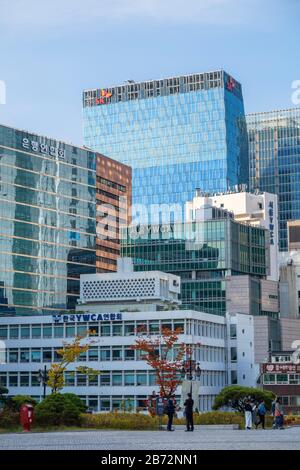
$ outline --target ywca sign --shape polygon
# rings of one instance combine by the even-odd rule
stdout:
[[[107,321],[122,320],[122,313],[107,313],[103,314],[83,314],[61,315],[54,315],[52,316],[54,324],[55,323],[59,323],[92,322]]]
[[[263,371],[265,373],[300,373],[300,364],[286,363],[281,363],[283,364],[277,363],[266,363],[262,365]]]

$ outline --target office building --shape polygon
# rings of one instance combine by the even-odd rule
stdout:
[[[140,82],[128,81],[122,85],[83,91],[83,129],[85,145],[128,165],[133,168],[133,204],[143,204],[148,207],[153,204],[177,204],[183,209],[184,203],[193,198],[195,187],[207,191],[224,191],[238,184],[248,184],[248,146],[241,84],[221,70],[212,72]]]
[[[178,290],[180,279],[174,275],[156,272],[142,274],[133,272],[129,264],[121,265],[119,272],[115,273],[84,275],[82,279],[80,302],[75,314],[0,318],[0,339],[6,344],[6,363],[1,365],[0,384],[7,387],[10,395],[30,395],[39,400],[43,397],[43,388],[38,379],[38,371],[60,359],[56,351],[61,348],[64,341],[72,341],[76,334],[85,335],[88,330],[93,332],[93,343],[86,354],[82,354],[77,362],[70,365],[65,375],[65,386],[63,392],[76,393],[92,411],[129,410],[147,410],[147,399],[153,390],[158,391],[155,372],[132,347],[138,335],[145,334],[152,336],[158,335],[162,329],[180,330],[179,341],[192,346],[193,350],[193,358],[201,367],[199,395],[194,405],[201,411],[210,411],[216,394],[227,384],[226,361],[226,325],[224,317],[190,310],[181,310],[177,304]],[[78,366],[86,366],[100,371],[99,375],[88,378],[83,374],[75,371]],[[178,403],[181,395],[181,386],[175,391]],[[47,387],[47,395],[51,391]],[[175,359],[175,350],[172,357]]]
[[[102,220],[103,201],[109,205],[113,202],[117,207],[116,212],[118,217],[119,193],[130,195],[130,169],[120,163],[111,173],[106,165],[115,165],[111,160],[92,151],[39,135],[1,125],[0,130],[0,256],[1,260],[0,279],[0,315],[37,315],[57,313],[70,309],[74,309],[79,295],[79,274],[95,273],[97,268],[101,270],[105,266],[116,269],[116,261],[120,248],[119,240],[114,243],[110,242],[110,228],[105,221],[104,234],[101,225],[107,215]],[[123,182],[122,191],[112,185]],[[95,243],[98,223],[99,243]],[[116,251],[104,251],[104,245]],[[122,172],[122,177],[115,177],[118,172]],[[116,218],[117,232],[120,220]],[[124,217],[127,224],[127,211]]]
[[[300,107],[291,109],[251,114],[246,117],[247,121],[249,148],[250,180],[250,188],[253,190],[257,189],[278,195],[279,250],[283,251],[287,251],[288,246],[287,227],[287,221],[300,218],[300,157]]]
[[[265,280],[269,273],[269,232],[265,228],[247,225],[235,221],[232,213],[222,208],[217,208],[208,204],[202,211],[202,220],[183,224],[136,226],[132,225],[123,233],[121,249],[122,255],[133,259],[135,271],[144,271],[159,270],[181,276],[181,299],[183,307],[223,315],[232,309],[234,304],[237,311],[244,312],[246,308],[248,314],[258,315],[269,313],[272,317],[278,310],[278,297],[265,302],[261,301],[262,295],[273,295],[278,287],[276,282],[268,281],[263,292],[260,281]],[[228,298],[227,285],[230,281],[230,293],[237,289],[239,297],[232,295]],[[243,284],[245,279],[253,281],[250,288]],[[261,310],[263,305],[267,311]],[[242,296],[242,283],[244,290]]]
[[[186,221],[197,221],[199,212],[201,215],[201,209],[206,203],[216,207],[224,208],[232,212],[236,221],[248,224],[252,226],[259,226],[264,227],[269,230],[270,236],[270,274],[267,279],[275,281],[279,280],[278,255],[278,242],[277,195],[256,191],[255,193],[251,193],[243,191],[235,192],[231,191],[217,194],[209,194],[205,195],[197,189],[195,196],[192,201],[186,203]]]

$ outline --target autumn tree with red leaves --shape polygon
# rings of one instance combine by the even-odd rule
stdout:
[[[168,397],[175,393],[176,389],[182,382],[181,374],[182,366],[182,362],[185,357],[187,350],[187,346],[183,343],[178,344],[178,335],[182,332],[179,328],[174,331],[167,328],[163,328],[160,334],[154,337],[147,336],[142,335],[136,339],[136,343],[131,348],[141,352],[143,358],[149,366],[153,368],[156,374],[156,381],[160,388],[160,396],[164,397]],[[176,357],[173,361],[168,359],[170,354],[172,358],[173,351],[176,351]]]

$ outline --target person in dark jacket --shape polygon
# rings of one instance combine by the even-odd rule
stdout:
[[[264,401],[265,400],[261,400],[257,410],[258,420],[255,422],[256,430],[260,424],[262,425],[262,429],[265,429],[265,421],[266,409]]]
[[[194,431],[193,416],[193,411],[194,401],[192,398],[192,397],[191,393],[188,393],[188,397],[185,402],[184,404],[185,410],[186,425],[187,429],[186,430],[187,432],[192,431]]]
[[[167,430],[170,431],[174,431],[174,429],[172,427],[173,419],[175,412],[175,406],[174,402],[175,398],[175,395],[173,395],[168,398],[167,407],[168,422],[167,426]]]

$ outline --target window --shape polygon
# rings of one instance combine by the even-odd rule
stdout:
[[[120,323],[117,324],[113,323],[112,328],[112,332],[113,336],[123,336],[123,331],[122,324]]]
[[[92,374],[88,376],[88,385],[91,386],[98,386],[99,381],[99,377],[98,374]]]
[[[54,338],[63,338],[64,336],[64,326],[60,325],[54,325]]]
[[[71,338],[75,337],[75,325],[67,325],[66,328],[66,336],[67,338]]]
[[[110,361],[111,354],[110,353],[110,349],[102,349],[101,347],[100,352],[100,361]]]
[[[33,339],[37,339],[41,338],[41,325],[33,325],[32,328],[32,337]]]
[[[18,339],[19,337],[19,327],[17,326],[10,326],[10,339]]]
[[[39,378],[39,374],[35,372],[32,372],[31,375],[31,386],[34,387],[39,387],[40,385]]]
[[[8,332],[7,327],[0,327],[0,339],[7,339]]]
[[[87,332],[89,329],[87,326],[87,324],[79,324],[81,325],[77,325],[77,335],[83,336],[83,337],[87,336]]]
[[[24,372],[26,373],[21,372],[20,377],[20,387],[28,387],[29,385],[29,373]]]
[[[147,374],[145,371],[144,373],[140,372],[142,373],[137,373],[137,386],[146,386],[147,384]],[[153,385],[155,384],[151,384],[149,385]]]
[[[100,386],[110,386],[110,374],[108,373],[100,373]]]
[[[75,377],[73,372],[65,372],[65,385],[68,386],[74,386],[75,384]]]
[[[10,372],[9,375],[9,387],[17,387],[18,385],[18,374],[13,372]]]
[[[231,339],[235,339],[237,336],[237,328],[236,324],[230,324],[230,337]]]
[[[43,328],[43,338],[52,338],[52,325],[44,325]]]
[[[101,324],[101,336],[110,336],[110,324],[108,323],[105,323]]]
[[[41,362],[41,350],[37,348],[36,349],[32,349],[31,352],[31,362]]]
[[[89,336],[99,336],[99,325],[94,323],[89,325]]]
[[[124,385],[127,386],[134,386],[135,384],[135,376],[133,372],[125,372],[124,377]]]
[[[91,361],[98,361],[98,348],[96,347],[91,347],[88,352],[88,360]]]
[[[113,347],[112,352],[112,359],[113,361],[117,361],[122,360],[122,349],[115,347]]]
[[[86,362],[87,356],[87,354],[85,350],[83,353],[82,351],[79,355],[77,360],[79,361],[77,362]]]
[[[106,398],[101,398],[100,401],[100,411],[110,411],[110,398],[108,397]]]
[[[135,334],[134,327],[134,323],[129,323],[125,322],[124,331],[124,335],[127,336],[133,335]]]
[[[237,371],[233,370],[231,372],[231,384],[237,384]]]
[[[18,350],[16,349],[13,349],[9,350],[9,362],[12,363],[17,363],[19,359],[17,358],[19,357]]]
[[[7,385],[7,374],[5,373],[0,373],[0,386],[6,387]]]
[[[122,374],[120,373],[113,373],[112,376],[112,385],[115,386],[122,386]]]
[[[21,338],[24,339],[29,339],[30,337],[30,328],[29,326],[25,326],[21,325]]]
[[[237,360],[237,348],[235,347],[231,347],[231,362],[236,362]]]
[[[29,349],[21,349],[20,356],[20,362],[24,363],[28,363],[29,361]]]
[[[51,362],[52,360],[52,351],[49,347],[48,349],[43,349],[43,362]]]
[[[126,361],[130,360],[134,360],[135,358],[135,350],[127,348],[125,348],[124,353],[124,360]]]
[[[149,333],[155,335],[155,334],[159,334],[159,323],[149,322]]]
[[[86,374],[82,374],[78,373],[77,376],[77,386],[86,386],[87,379]]]

